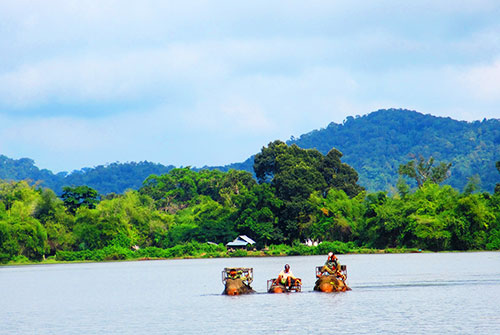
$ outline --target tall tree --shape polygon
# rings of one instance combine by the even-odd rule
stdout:
[[[333,148],[325,157],[317,149],[302,149],[295,145],[290,146],[278,140],[271,143],[255,156],[254,169],[259,183],[270,182],[275,191],[276,196],[283,202],[277,214],[278,219],[278,226],[288,243],[300,237],[302,232],[306,226],[314,209],[312,205],[308,200],[310,195],[316,191],[325,196],[330,189],[341,189],[351,196],[358,194],[362,189],[357,183],[357,174],[355,170],[340,161],[341,153]]]
[[[497,183],[495,187],[495,194],[500,194],[500,183]],[[499,172],[500,172],[500,161],[497,161],[496,163],[496,167]]]
[[[71,187],[67,186],[63,188],[63,192],[61,197],[66,207],[70,212],[74,214],[78,208],[82,207],[86,207],[90,209],[95,208],[98,203],[100,199],[99,195],[97,191],[87,186],[81,186]]]
[[[419,155],[418,159],[416,158],[412,160],[405,164],[401,164],[399,167],[399,175],[405,175],[416,180],[418,187],[421,188],[427,180],[437,184],[441,183],[449,177],[450,173],[451,163],[447,163],[441,162],[436,166],[434,166],[434,159],[432,156],[428,159],[425,159],[423,156]]]

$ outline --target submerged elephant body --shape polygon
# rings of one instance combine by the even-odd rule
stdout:
[[[274,284],[268,289],[268,293],[283,293],[287,292],[287,290],[285,286],[280,284]]]
[[[268,293],[282,293],[297,292],[301,292],[301,280],[300,278],[296,278],[292,280],[291,285],[287,287],[287,286],[282,283],[278,282],[276,278],[275,278],[268,280]]]
[[[223,294],[230,295],[237,295],[253,293],[255,292],[251,287],[244,282],[241,278],[233,279],[228,278],[226,281],[225,288]]]
[[[315,291],[326,292],[342,292],[346,291],[351,290],[345,283],[345,282],[339,279],[334,275],[323,275],[317,279],[314,289]]]

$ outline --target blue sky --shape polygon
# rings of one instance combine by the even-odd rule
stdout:
[[[275,139],[285,140],[326,126],[331,122],[341,123],[347,116],[362,115],[381,108],[409,108],[423,113],[469,121],[500,117],[500,1],[252,1],[246,2],[224,1],[0,1],[0,154],[13,158],[30,157],[40,167],[60,172],[114,162],[147,161],[183,166],[223,165],[244,160]]]

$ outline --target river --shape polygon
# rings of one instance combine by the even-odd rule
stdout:
[[[348,283],[352,291],[341,293],[313,293],[315,266],[323,264],[327,256],[312,256],[146,261],[18,266],[0,267],[0,334],[230,334],[234,333],[255,334],[500,334],[500,252],[481,252],[477,253],[450,253],[339,255],[340,262],[348,266]],[[254,281],[252,286],[258,293],[250,295],[231,297],[222,295],[221,270],[229,266],[254,267]],[[275,277],[286,262],[290,265],[295,275],[303,280],[302,292],[286,294],[265,294],[267,279]]]

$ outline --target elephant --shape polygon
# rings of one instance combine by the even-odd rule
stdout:
[[[256,292],[249,286],[253,280],[253,268],[225,268],[222,272],[222,281],[225,286],[224,290],[222,294],[229,295],[238,295],[252,293]]]
[[[321,275],[316,281],[314,289],[315,291],[326,292],[343,292],[351,290],[345,283],[343,280],[341,280],[334,275]]]
[[[301,279],[297,278],[295,279],[291,279],[293,280],[293,284],[288,288],[284,285],[280,283],[278,283],[276,279],[272,279],[268,280],[268,293],[275,293],[296,292],[300,292],[301,290]]]
[[[223,294],[228,295],[237,295],[253,293],[255,292],[253,289],[240,278],[234,279],[227,278],[226,280],[225,287]]]

